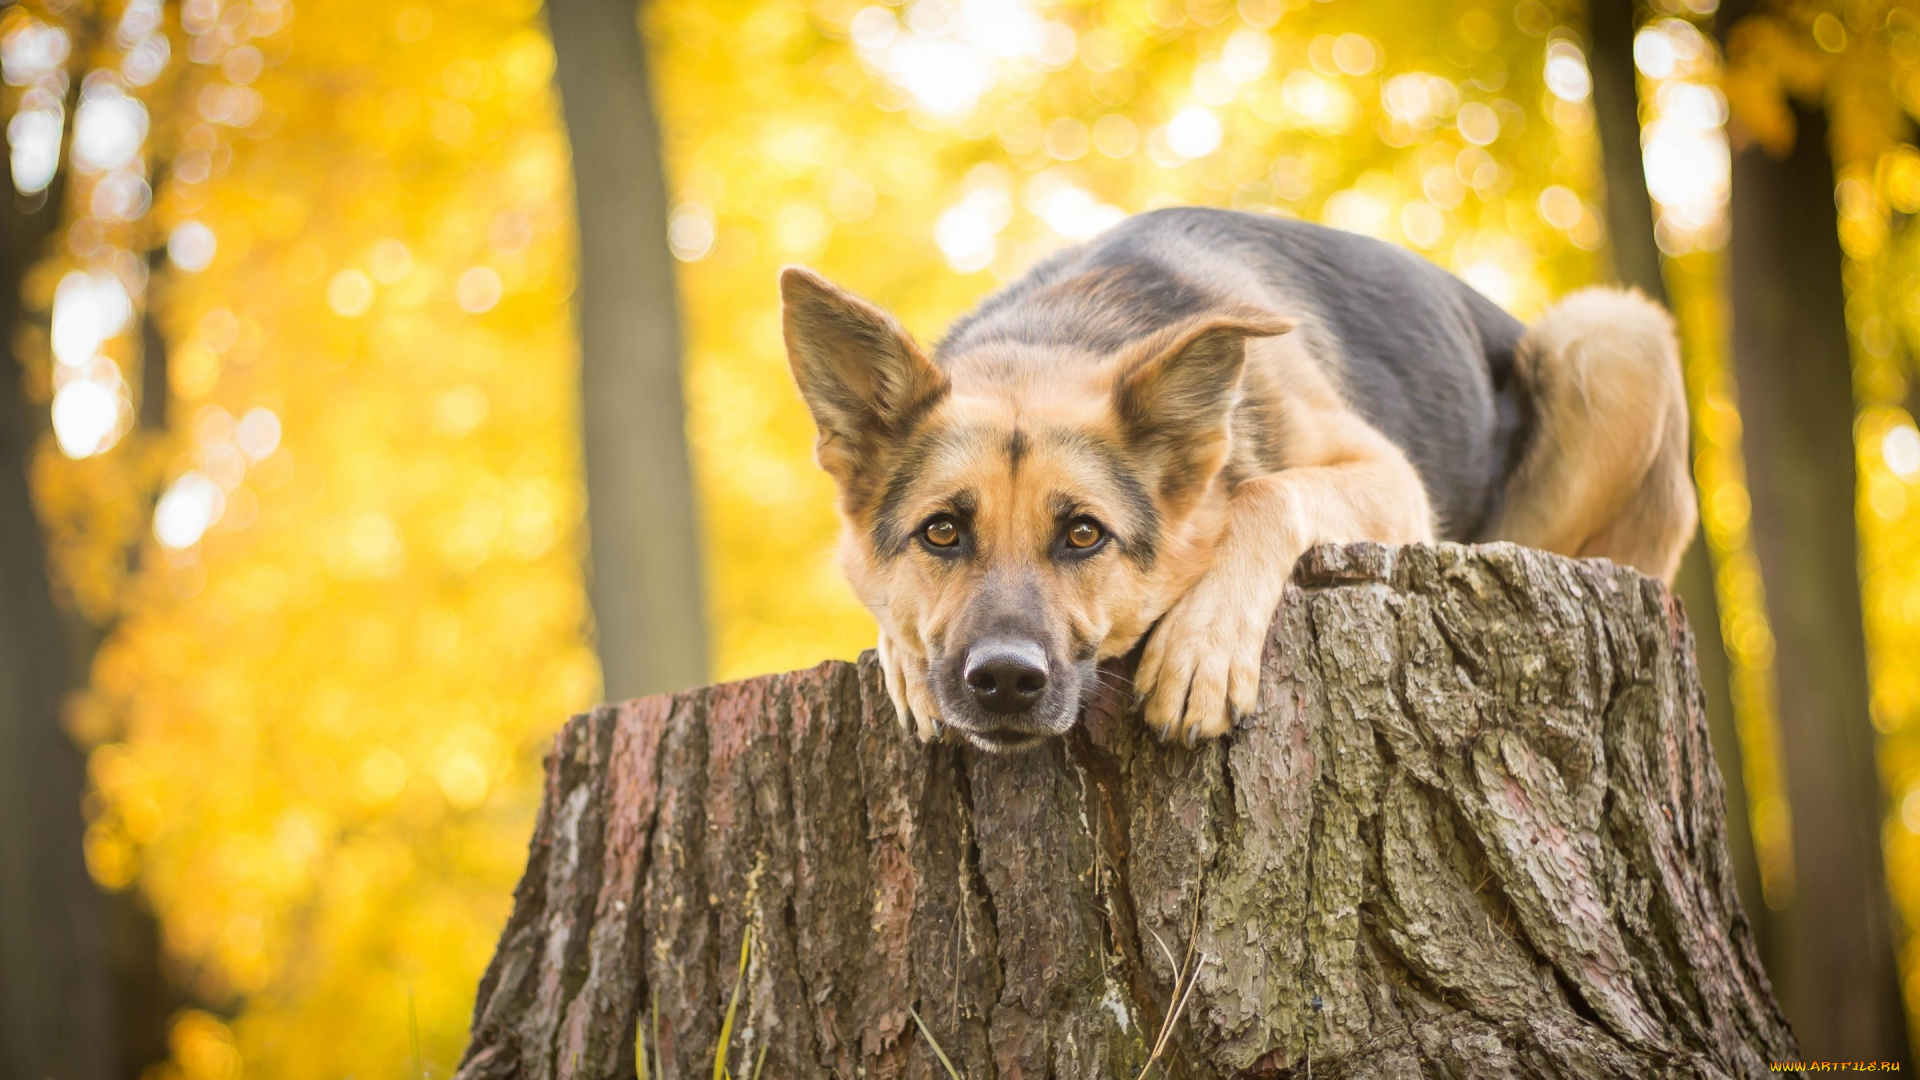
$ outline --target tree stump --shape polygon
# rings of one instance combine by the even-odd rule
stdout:
[[[733,1002],[726,1059],[732,1077],[807,1078],[945,1077],[934,1043],[967,1078],[1136,1078],[1160,1047],[1154,1077],[1753,1077],[1798,1054],[1755,953],[1726,850],[1721,779],[1711,756],[1684,613],[1661,585],[1630,570],[1512,547],[1344,545],[1310,552],[1271,632],[1259,706],[1224,742],[1164,747],[1112,702],[1096,703],[1069,737],[1016,757],[916,742],[896,725],[873,658],[603,707],[571,721],[557,737],[525,878],[479,995],[462,1078],[634,1077],[638,1031],[654,1078],[708,1077]]]

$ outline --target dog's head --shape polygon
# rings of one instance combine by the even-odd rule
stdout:
[[[817,460],[839,485],[843,567],[860,597],[895,640],[924,658],[927,688],[941,720],[984,749],[1014,749],[1069,730],[1093,687],[1098,659],[1126,652],[1210,563],[1225,498],[1221,475],[1230,447],[1229,419],[1245,365],[1245,339],[1284,333],[1292,324],[1266,313],[1245,310],[1191,318],[1104,355],[1005,342],[976,347],[936,365],[889,315],[803,269],[789,268],[782,277],[785,338],[795,378],[818,427]]]

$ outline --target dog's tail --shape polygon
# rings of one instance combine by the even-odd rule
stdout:
[[[1637,291],[1589,287],[1569,294],[1525,330],[1516,353],[1516,374],[1531,409],[1531,428],[1509,480],[1493,536],[1573,556],[1605,557],[1670,581],[1697,524],[1696,496],[1689,472],[1687,398],[1672,319],[1663,308]]]

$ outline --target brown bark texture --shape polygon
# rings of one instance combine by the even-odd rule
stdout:
[[[1138,1077],[1168,1030],[1154,1077],[1756,1077],[1798,1052],[1757,960],[1727,854],[1721,781],[1712,758],[1684,615],[1662,586],[1629,570],[1511,547],[1347,545],[1310,552],[1271,632],[1258,708],[1227,739],[1193,748],[1160,745],[1126,710],[1098,701],[1068,738],[1014,757],[915,741],[896,724],[871,658],[600,708],[569,723],[556,739],[526,874],[479,995],[461,1079],[635,1076],[637,1030],[659,1077],[713,1076],[717,1046],[741,1080],[765,1054],[763,1077],[944,1077],[933,1043],[970,1079]]]

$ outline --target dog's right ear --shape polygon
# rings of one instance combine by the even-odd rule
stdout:
[[[892,316],[797,265],[782,271],[783,332],[794,377],[818,428],[816,459],[848,491],[859,486],[859,479],[888,445],[904,433],[915,417],[945,396],[949,382]]]

